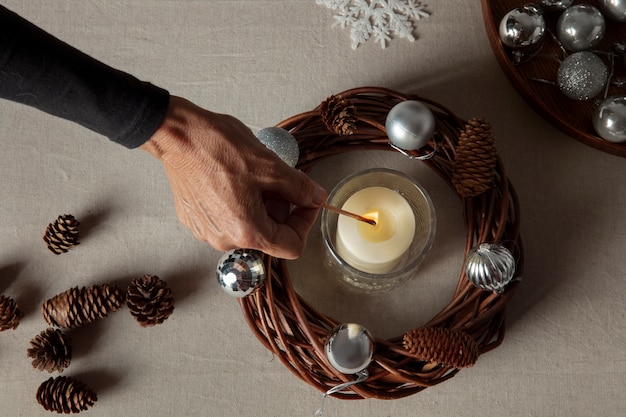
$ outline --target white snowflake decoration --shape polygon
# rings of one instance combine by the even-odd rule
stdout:
[[[372,34],[377,42],[379,42],[382,48],[386,47],[388,42],[392,39],[392,34],[400,38],[405,38],[412,42],[416,39],[413,35],[414,29],[413,21],[430,16],[430,12],[426,11],[426,7],[420,0],[316,0],[317,4],[322,4],[338,12],[334,17],[335,21],[332,27],[339,26],[343,28],[351,26],[352,49],[356,49],[360,44],[366,42]]]

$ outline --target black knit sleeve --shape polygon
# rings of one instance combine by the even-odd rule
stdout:
[[[81,52],[56,38],[0,5],[0,97],[31,106],[53,115],[78,123],[129,148],[134,148],[146,142],[158,127],[164,117],[169,100],[168,92],[147,82],[143,82],[128,74],[110,67]]]

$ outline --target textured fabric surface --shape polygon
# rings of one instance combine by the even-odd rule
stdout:
[[[385,49],[369,41],[352,50],[349,30],[332,26],[333,11],[311,0],[205,1],[193,0],[38,1],[8,0],[2,3],[46,30],[105,63],[218,112],[233,114],[256,130],[315,107],[328,96],[352,87],[376,85],[419,94],[440,102],[465,119],[482,115],[492,126],[496,144],[522,203],[522,232],[526,251],[524,282],[510,306],[504,344],[449,381],[402,400],[325,401],[325,416],[621,416],[626,414],[626,309],[625,305],[626,245],[626,161],[579,144],[543,120],[516,94],[494,59],[484,30],[479,2],[469,0],[428,2],[432,15],[417,24],[415,42],[394,38]],[[167,179],[159,163],[143,151],[125,149],[87,129],[15,103],[1,101],[0,193],[0,292],[15,299],[25,315],[18,328],[0,333],[0,366],[4,380],[0,396],[4,416],[49,416],[34,399],[38,386],[51,375],[34,369],[26,355],[30,340],[47,327],[39,309],[45,300],[72,287],[106,283],[126,284],[147,273],[166,280],[177,302],[174,312],[163,324],[142,329],[124,307],[100,322],[72,331],[73,361],[63,374],[82,380],[97,392],[98,400],[85,416],[312,416],[319,406],[321,394],[295,377],[256,340],[246,325],[236,302],[218,288],[214,272],[219,253],[195,239],[176,219]],[[432,196],[438,219],[436,243],[417,277],[401,289],[378,297],[348,294],[322,272],[320,232],[311,235],[305,256],[289,265],[297,291],[319,309],[340,321],[362,323],[378,336],[391,337],[422,324],[448,303],[461,268],[465,234],[460,204],[453,192],[426,168],[394,153],[356,153],[334,157],[317,166],[311,175],[328,188],[356,170],[378,166],[399,169],[417,177]],[[67,212],[81,221],[81,244],[66,254],[54,256],[41,238],[48,223]]]

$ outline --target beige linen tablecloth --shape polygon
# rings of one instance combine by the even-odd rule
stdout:
[[[622,416],[626,414],[626,255],[626,160],[591,149],[566,136],[535,113],[515,92],[494,60],[484,29],[479,1],[444,0],[428,2],[432,16],[417,23],[415,43],[395,38],[385,50],[371,40],[353,51],[348,29],[332,28],[333,12],[312,0],[196,1],[103,0],[63,1],[10,0],[2,3],[40,26],[99,59],[215,111],[234,114],[255,130],[274,124],[294,114],[312,109],[329,95],[358,86],[375,85],[423,95],[444,104],[461,117],[483,116],[493,125],[499,151],[521,200],[526,260],[523,285],[509,307],[507,335],[503,345],[449,381],[403,400],[326,401],[325,416]],[[143,151],[129,151],[81,127],[11,102],[0,101],[2,151],[0,155],[0,292],[15,298],[26,315],[17,329],[0,333],[1,416],[48,416],[35,400],[36,387],[51,375],[33,369],[25,354],[31,339],[46,327],[39,310],[43,300],[72,287],[113,281],[122,285],[143,274],[155,274],[169,282],[177,301],[174,313],[164,324],[143,330],[124,309],[89,327],[72,331],[74,358],[64,375],[77,377],[97,390],[98,400],[85,416],[313,416],[322,394],[291,374],[250,332],[235,301],[217,287],[214,270],[220,253],[195,239],[176,219],[167,179],[159,163]],[[352,153],[322,163],[311,174],[328,188],[355,170],[377,166],[392,167],[416,176],[431,194],[438,212],[438,236],[420,274],[400,290],[378,297],[349,295],[321,272],[319,231],[313,232],[304,258],[290,264],[297,290],[317,308],[338,320],[360,322],[379,336],[394,336],[422,324],[448,303],[461,267],[465,233],[458,199],[433,173],[395,153]],[[75,215],[83,224],[83,243],[68,254],[54,257],[40,240],[47,224],[63,212]]]

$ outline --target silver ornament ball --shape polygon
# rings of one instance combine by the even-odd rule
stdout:
[[[352,323],[345,323],[336,327],[332,332],[325,344],[325,352],[328,360],[333,367],[344,374],[355,374],[367,368],[371,362],[374,350],[374,339],[368,330],[364,327],[358,324]]]
[[[538,0],[537,3],[543,8],[549,11],[562,11],[573,4],[573,0]]]
[[[579,4],[568,8],[562,13],[557,22],[556,35],[561,44],[568,50],[577,51],[587,50],[596,46],[603,39],[606,29],[606,24],[603,15],[596,7],[586,4]]]
[[[393,145],[404,150],[416,150],[426,145],[433,137],[435,130],[435,119],[431,110],[424,104],[418,101],[412,100],[406,100],[395,105],[389,112],[386,118],[386,129],[388,138]]]
[[[297,165],[299,158],[299,147],[296,139],[290,132],[284,129],[276,127],[270,127],[259,130],[256,134],[257,138],[269,149],[275,153],[287,164],[293,168]]]
[[[516,49],[529,47],[538,43],[544,35],[546,24],[543,16],[538,8],[532,5],[526,5],[509,11],[500,21],[499,30],[499,35],[502,43],[508,47]]]
[[[559,67],[557,74],[557,84],[561,91],[568,97],[575,100],[587,100],[595,96],[600,93],[607,83],[608,75],[608,69],[606,65],[598,56],[591,52],[585,51],[581,51],[572,54],[565,58]]]
[[[218,283],[224,291],[230,295],[240,298],[244,297],[250,294],[264,282],[265,278],[265,266],[259,251],[244,249],[234,249],[223,254],[218,263],[216,274]]]
[[[619,22],[626,22],[626,0],[599,0],[599,6],[605,17],[611,20]]]
[[[597,134],[602,138],[611,142],[618,143],[626,141],[626,96],[614,96],[606,99],[594,108],[592,118],[594,128]]]
[[[498,293],[503,292],[505,287],[512,281],[515,273],[515,259],[509,250],[501,244],[495,243],[481,243],[470,250],[466,258],[464,269],[469,280],[477,287],[486,291],[492,291]]]

